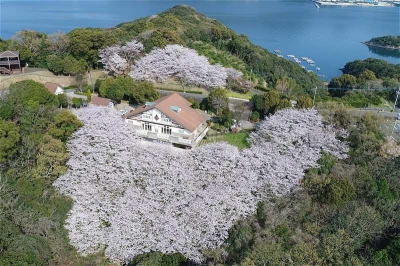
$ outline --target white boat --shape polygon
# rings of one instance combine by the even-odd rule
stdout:
[[[275,50],[273,51],[277,54],[281,54],[281,51],[279,50]]]
[[[292,59],[297,63],[300,64],[302,62],[297,58],[296,57]]]
[[[290,58],[295,58],[295,56],[290,54],[286,56]]]
[[[306,57],[302,57],[300,58],[304,61],[306,61],[310,58]]]
[[[317,69],[315,70],[320,71],[320,68],[318,67],[315,68]]]
[[[280,54],[279,54],[276,56],[282,58],[284,57]]]

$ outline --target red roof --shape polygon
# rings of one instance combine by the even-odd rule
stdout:
[[[139,107],[137,109],[133,110],[126,115],[126,118],[128,118],[144,112],[155,108],[173,120],[173,121],[189,131],[192,132],[201,124],[206,121],[206,117],[200,114],[195,110],[190,107],[191,103],[178,94],[174,93],[161,98],[156,101],[152,105]],[[180,107],[180,110],[178,112],[174,111],[175,107]]]
[[[56,91],[58,86],[62,87],[59,84],[50,82],[46,82],[44,85],[52,94],[55,94]]]
[[[111,100],[107,98],[98,97],[96,96],[92,96],[90,103],[91,104],[98,106],[103,106],[108,107],[111,102]]]

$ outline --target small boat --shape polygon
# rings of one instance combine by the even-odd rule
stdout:
[[[314,2],[315,7],[318,9],[320,8],[320,5],[318,3]]]
[[[309,58],[307,57],[301,57],[302,60],[305,61],[309,60]]]
[[[312,73],[310,72],[314,72],[311,70],[307,70],[307,72]]]
[[[320,71],[320,68],[318,67],[315,68],[317,69],[315,70]]]
[[[292,59],[297,63],[300,64],[302,62],[297,58],[296,57]]]
[[[275,50],[273,51],[277,54],[281,54],[281,51],[279,50]]]
[[[306,69],[306,67],[304,66],[300,66],[303,68],[301,69]]]
[[[295,58],[295,56],[290,54],[286,56],[290,58]]]
[[[314,67],[315,65],[316,64],[312,63],[309,65]]]
[[[282,58],[284,57],[280,54],[279,54],[276,56]]]

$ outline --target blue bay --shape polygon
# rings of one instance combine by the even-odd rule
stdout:
[[[66,32],[78,27],[112,27],[122,22],[129,21],[161,12],[176,5],[183,4],[189,5],[207,16],[218,20],[239,33],[247,35],[251,41],[271,51],[278,49],[282,51],[283,55],[292,54],[300,58],[304,56],[311,58],[316,62],[316,66],[321,68],[320,74],[326,75],[329,79],[340,74],[340,69],[346,62],[370,57],[384,59],[392,63],[400,63],[399,53],[395,54],[376,51],[372,51],[361,42],[377,36],[400,34],[400,8],[394,7],[343,7],[337,6],[316,8],[310,0],[233,1],[142,1],[116,0],[80,1],[76,0],[64,1],[32,1],[1,0],[1,38],[8,39],[18,31],[24,29],[29,29],[48,33],[52,33],[60,30]],[[302,64],[315,72],[315,69],[303,62]]]

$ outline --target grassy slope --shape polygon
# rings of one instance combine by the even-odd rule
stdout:
[[[250,146],[250,145],[247,141],[248,136],[249,138],[249,132],[247,131],[241,131],[243,132],[236,133],[232,133],[215,135],[215,134],[206,136],[206,139],[203,139],[200,145],[204,145],[206,144],[224,141],[231,145],[235,146],[240,150],[251,147]]]

